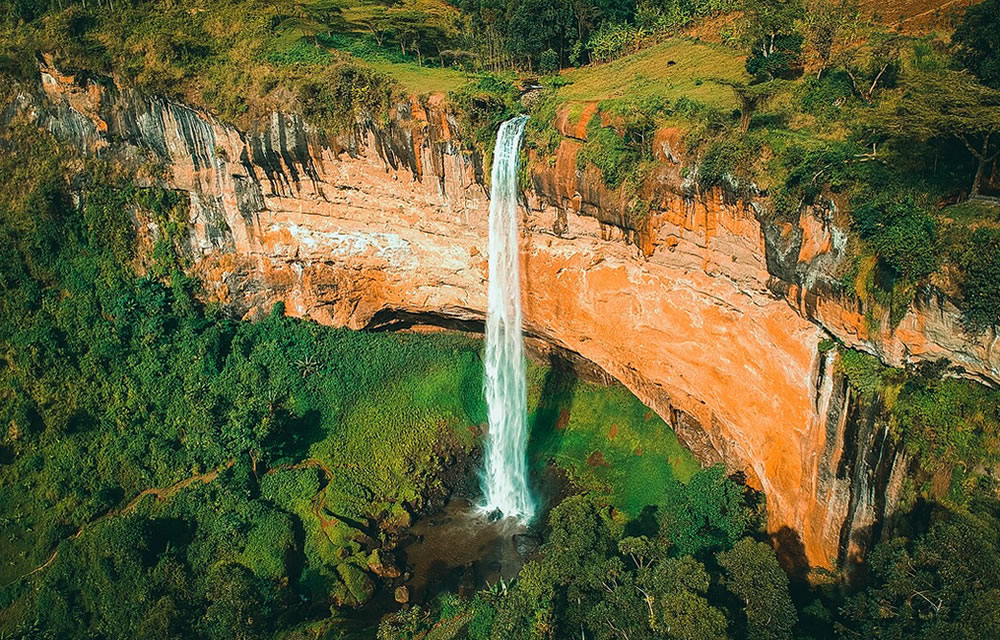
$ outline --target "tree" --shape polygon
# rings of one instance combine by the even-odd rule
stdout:
[[[869,199],[854,208],[852,212],[855,227],[862,239],[870,245],[884,265],[888,267],[907,284],[913,284],[930,275],[938,266],[937,234],[934,218],[925,211],[910,197],[898,197],[894,195],[889,197]]]
[[[288,46],[304,38],[310,39],[315,46],[319,46],[317,36],[330,33],[335,30],[343,29],[347,24],[342,15],[342,9],[335,0],[296,0],[290,4],[290,12],[280,16],[277,30],[281,35],[280,39]]]
[[[696,473],[687,484],[670,491],[668,499],[659,511],[661,533],[671,542],[678,553],[684,555],[695,555],[706,550],[717,550],[727,548],[742,536],[750,521],[750,514],[743,502],[743,488],[725,476],[724,466],[717,465]]]
[[[560,67],[579,28],[573,14],[572,7],[567,0],[519,0],[509,14],[507,45],[510,52],[517,57],[523,57],[531,69],[546,50],[551,49],[556,52]]]
[[[209,638],[224,640],[248,640],[268,637],[267,632],[273,620],[271,595],[266,592],[267,588],[264,582],[256,577],[250,570],[241,564],[231,563],[214,568],[208,579],[206,594],[206,598],[210,603],[202,620],[202,628]]]
[[[549,521],[551,532],[546,547],[547,561],[553,568],[556,582],[567,583],[574,577],[585,573],[593,567],[598,560],[603,560],[613,551],[615,538],[614,532],[617,528],[608,516],[607,508],[600,505],[590,496],[581,495],[567,498],[551,511]]]
[[[361,21],[361,22],[370,32],[375,39],[377,44],[381,47],[390,27],[390,22],[386,7],[379,6],[372,9],[372,13]]]
[[[653,630],[661,632],[669,638],[680,640],[726,640],[726,616],[718,609],[710,605],[706,597],[710,582],[710,577],[704,566],[689,556],[679,558],[669,558],[647,571],[640,571],[640,580],[644,573],[649,575],[650,589],[642,595],[656,604],[651,616]]]
[[[871,102],[879,88],[892,85],[898,76],[900,51],[904,40],[899,34],[886,32],[869,24],[850,44],[846,44],[840,52],[834,56],[833,63],[844,69],[851,81],[855,93],[867,102]]]
[[[818,80],[830,64],[835,48],[843,47],[856,31],[859,23],[859,12],[856,0],[812,0],[807,7],[803,24],[804,28],[805,43],[819,61],[816,76]]]
[[[800,0],[744,0],[742,21],[738,24],[738,38],[750,53],[746,62],[746,70],[757,79],[775,78],[786,73],[798,62],[803,40],[802,35],[795,30],[795,24],[803,15],[803,7]]]
[[[442,47],[448,38],[448,34],[440,16],[408,6],[390,10],[378,21],[384,31],[392,34],[404,56],[408,49],[417,55],[418,66],[422,66],[424,54],[431,50],[441,51]]]
[[[994,498],[976,507],[976,515],[965,512],[938,512],[928,532],[911,540],[896,538],[878,544],[869,556],[870,586],[848,600],[843,610],[845,621],[840,631],[842,636],[882,639],[897,638],[928,640],[934,638],[991,639],[1000,637],[1000,526],[997,516],[1000,506]]]
[[[953,137],[961,141],[975,160],[977,166],[970,190],[972,196],[979,195],[985,169],[1000,153],[1000,91],[981,85],[966,71],[943,71],[935,73],[916,74],[907,84],[905,93],[899,100],[887,105],[877,113],[872,123],[874,128],[896,136],[923,140],[945,137]]]
[[[732,549],[718,554],[719,563],[726,571],[725,586],[743,601],[747,622],[747,636],[749,640],[791,640],[793,630],[797,622],[797,613],[788,591],[788,577],[781,568],[772,548],[764,543],[745,538],[735,544]]]
[[[753,114],[757,109],[763,106],[775,96],[778,91],[786,85],[787,81],[778,79],[752,84],[748,84],[723,78],[714,78],[710,81],[730,88],[740,104],[740,130],[745,133],[749,128]]]
[[[968,8],[952,36],[952,43],[957,47],[956,58],[984,84],[995,89],[1000,89],[1000,0],[986,0],[981,3]]]
[[[988,328],[994,328],[1000,325],[1000,230],[982,226],[974,231],[968,241],[962,243],[958,263],[962,271],[962,276],[960,286],[963,299],[963,316],[967,328],[974,332],[980,332]]]

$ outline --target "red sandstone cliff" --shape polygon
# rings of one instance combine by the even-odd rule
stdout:
[[[861,552],[873,529],[891,507],[907,463],[855,403],[834,365],[834,355],[816,348],[828,332],[893,364],[945,357],[976,377],[1000,382],[1000,358],[990,340],[971,341],[959,328],[958,312],[945,296],[930,291],[921,296],[896,330],[869,334],[861,309],[828,293],[846,238],[835,208],[805,210],[797,224],[774,225],[760,220],[752,206],[728,200],[722,192],[696,193],[681,177],[680,135],[666,130],[656,138],[662,168],[643,190],[652,211],[639,225],[626,222],[620,197],[604,188],[598,176],[575,166],[578,128],[563,122],[566,135],[552,162],[535,162],[522,236],[523,291],[527,329],[531,334],[588,359],[625,384],[669,422],[705,461],[722,459],[766,492],[770,526],[788,553],[801,554],[814,566],[831,567]],[[190,194],[193,267],[214,297],[249,315],[282,300],[290,314],[357,328],[382,325],[407,314],[476,321],[483,317],[486,301],[487,199],[479,157],[462,149],[439,101],[398,105],[388,128],[367,121],[335,140],[327,140],[295,116],[276,114],[255,133],[243,133],[191,108],[120,88],[97,85],[44,70],[41,91],[20,95],[6,117],[19,112],[91,153],[101,152],[132,160],[153,158],[166,168],[166,185]]]

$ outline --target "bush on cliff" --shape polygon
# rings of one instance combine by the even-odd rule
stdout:
[[[875,357],[859,351],[847,349],[841,352],[841,367],[853,389],[860,393],[865,404],[881,403],[885,408],[892,436],[900,441],[908,453],[914,457],[922,470],[929,474],[952,468],[976,473],[1000,463],[1000,391],[990,389],[971,381],[952,377],[943,377],[948,371],[941,365],[923,365],[904,370],[885,366]],[[965,499],[960,495],[952,498]]]
[[[960,284],[963,300],[963,314],[967,325],[973,333],[979,333],[1000,327],[1000,230],[988,227],[982,227],[952,243],[962,275]]]
[[[484,155],[484,166],[489,167],[498,128],[501,123],[522,112],[523,109],[519,101],[520,94],[515,84],[515,77],[511,74],[486,74],[450,93],[449,98],[457,113],[463,141]]]

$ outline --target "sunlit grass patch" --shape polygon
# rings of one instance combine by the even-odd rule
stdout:
[[[686,38],[673,38],[610,63],[590,66],[562,72],[561,78],[570,82],[558,90],[561,101],[586,101],[625,98],[635,99],[651,95],[662,96],[672,100],[684,97],[701,102],[711,107],[722,109],[735,109],[737,105],[730,89],[709,81],[713,76],[734,80],[744,79],[745,75],[739,55],[729,47],[701,42]]]
[[[532,425],[530,456],[537,470],[550,459],[567,471],[571,478],[583,488],[606,492],[611,496],[614,505],[634,518],[645,506],[659,504],[675,479],[685,483],[699,467],[697,460],[685,449],[665,422],[622,386],[605,387],[576,380],[565,372],[532,368],[530,377],[534,406],[528,422]]]

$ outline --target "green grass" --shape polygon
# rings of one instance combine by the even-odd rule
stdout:
[[[987,202],[973,200],[949,206],[938,212],[941,218],[963,225],[973,223],[977,225],[994,225],[1000,221],[1000,206]]]
[[[349,52],[379,72],[387,74],[394,78],[407,93],[418,95],[433,93],[446,93],[457,88],[467,81],[467,75],[456,68],[441,68],[436,62],[417,65],[414,54],[404,56],[395,42],[385,41],[379,46],[365,26],[365,21],[383,6],[356,0],[344,0],[341,4],[348,31],[329,39],[329,43],[341,50]],[[454,14],[456,10],[441,0],[421,0],[418,7],[430,15],[443,16]]]
[[[686,38],[672,38],[663,42],[608,64],[594,65],[563,72],[561,77],[571,83],[559,89],[558,96],[561,101],[600,101],[619,98],[637,98],[654,95],[663,96],[671,100],[685,97],[719,109],[731,109],[737,106],[731,90],[707,80],[713,76],[736,80],[746,78],[740,56],[733,50],[721,45],[702,43]]]
[[[388,74],[396,80],[407,93],[421,95],[432,93],[446,93],[456,89],[468,81],[468,77],[465,73],[453,68],[445,68],[425,65],[421,67],[414,63],[406,62],[395,62],[375,59],[364,62],[379,72]]]
[[[685,483],[700,467],[692,454],[684,448],[668,425],[622,386],[604,387],[575,380],[573,376],[556,370],[534,366],[529,369],[529,423],[531,427],[530,457],[537,472],[551,459],[582,488],[607,493],[615,506],[632,517],[638,516],[644,506],[662,503],[664,491],[674,478]]]
[[[477,353],[478,343],[469,338],[455,335],[412,336],[380,336],[370,347],[386,355],[374,361],[383,363],[374,374],[363,381],[347,399],[343,415],[323,426],[323,437],[309,448],[311,456],[320,459],[336,473],[343,473],[351,478],[351,484],[363,486],[379,496],[378,502],[418,504],[425,483],[430,480],[447,448],[469,449],[474,443],[470,428],[485,419],[480,390],[481,367]],[[378,342],[401,341],[413,345],[403,353],[397,353]]]

